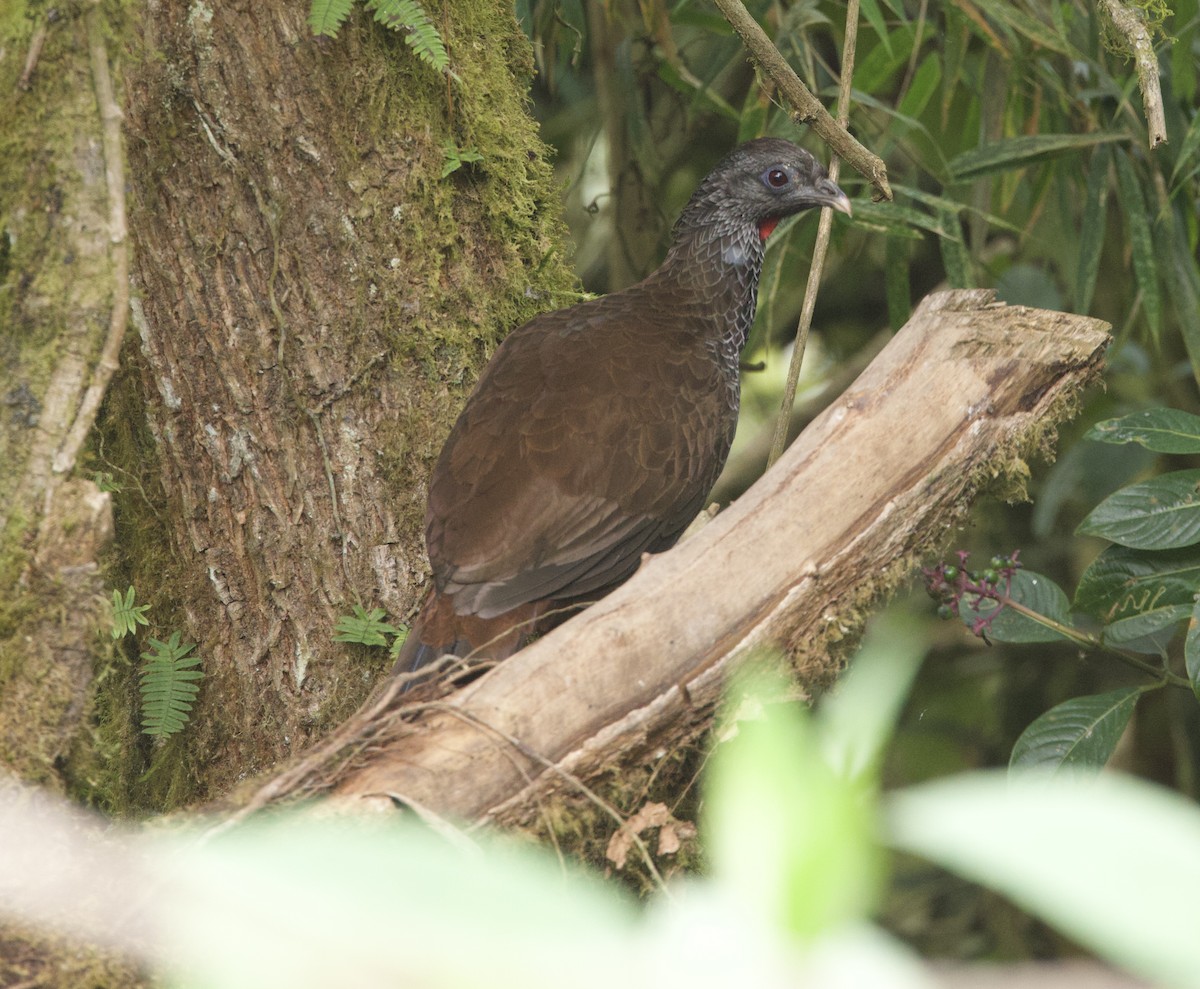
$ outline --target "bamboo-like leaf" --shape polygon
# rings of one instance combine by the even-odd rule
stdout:
[[[1177,203],[1167,209],[1162,227],[1166,242],[1163,251],[1174,308],[1179,318],[1175,321],[1179,327],[1192,369],[1194,379],[1200,383],[1200,309],[1200,271],[1196,263],[1181,204]]]
[[[347,17],[352,5],[352,0],[312,0],[308,21],[310,27],[316,36],[335,37],[341,25]]]
[[[1116,153],[1116,167],[1121,208],[1126,218],[1127,232],[1132,252],[1134,272],[1142,297],[1142,303],[1151,332],[1155,340],[1160,336],[1162,307],[1157,264],[1158,248],[1154,241],[1142,191],[1129,156],[1124,153]]]
[[[860,0],[861,10],[883,45],[889,56],[893,55],[889,34],[885,20],[876,0]]]
[[[1102,694],[1072,698],[1046,712],[1029,725],[1016,742],[1010,760],[1010,769],[1036,768],[1057,770],[1067,768],[1099,770],[1107,764],[1131,717],[1138,698],[1148,688],[1142,687],[1127,687]]]
[[[1169,473],[1122,489],[1109,496],[1084,519],[1077,531],[1081,534],[1098,536],[1129,547],[1146,550],[1166,550],[1190,546],[1200,541],[1200,469]]]
[[[900,114],[914,119],[921,116],[941,81],[941,62],[935,58],[926,58],[921,63],[913,78],[912,83],[898,107]]]
[[[963,181],[994,172],[1010,170],[1059,157],[1101,144],[1128,140],[1128,136],[1121,133],[1098,132],[1090,134],[1049,134],[1027,135],[1001,140],[972,149],[957,156],[950,161],[950,170],[955,181]]]
[[[948,282],[953,289],[971,288],[970,260],[962,235],[961,227],[957,213],[946,209],[940,215],[942,230],[939,239],[939,245]]]
[[[1167,408],[1157,408],[1137,412],[1097,423],[1085,435],[1085,439],[1114,444],[1137,443],[1155,452],[1180,454],[1189,453],[1200,453],[1200,416],[1180,410]]]
[[[889,322],[893,329],[898,329],[907,323],[912,311],[909,275],[909,253],[907,244],[900,237],[890,236],[886,239],[885,283]]]
[[[1065,37],[1059,35],[1053,27],[1024,12],[1011,0],[973,0],[977,5],[996,20],[1003,23],[1035,44],[1073,59],[1084,58]]]
[[[1200,169],[1200,113],[1193,116],[1187,131],[1179,147],[1176,158],[1176,162],[1171,174],[1170,181],[1172,195],[1179,185],[1186,181]]]
[[[1093,154],[1088,173],[1085,193],[1086,197],[1082,222],[1076,280],[1075,307],[1078,313],[1089,313],[1098,272],[1105,234],[1107,212],[1106,207],[1110,153],[1108,147],[1101,144]]]

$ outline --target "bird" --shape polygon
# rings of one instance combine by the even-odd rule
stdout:
[[[766,240],[782,218],[819,206],[851,215],[851,201],[811,153],[784,139],[764,137],[740,145],[723,158],[701,182],[674,225],[672,244],[662,264],[641,282],[623,290],[538,316],[508,334],[485,367],[442,448],[429,480],[424,532],[433,581],[397,658],[393,674],[413,673],[445,654],[500,661],[577,608],[597,600],[635,573],[644,555],[669,549],[698,514],[729,453],[738,419],[740,355],[753,321]]]

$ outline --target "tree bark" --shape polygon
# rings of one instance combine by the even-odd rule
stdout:
[[[440,74],[359,8],[334,39],[315,39],[305,22],[306,4],[242,0],[212,5],[166,0],[131,12],[105,8],[51,22],[5,137],[22,151],[4,167],[22,181],[0,184],[9,250],[2,252],[0,304],[19,331],[6,344],[5,420],[0,450],[19,470],[4,474],[0,696],[0,759],[28,778],[76,788],[110,809],[165,809],[202,799],[304,747],[355,710],[387,656],[332,641],[334,624],[356,604],[384,607],[400,621],[427,579],[421,535],[426,470],[475,375],[502,334],[542,310],[565,305],[574,282],[562,252],[557,189],[526,104],[533,59],[510,6],[500,0],[450,0],[433,8],[456,78]],[[150,609],[147,635],[195,642],[206,676],[185,744],[151,748],[137,730],[135,658],[149,643],[109,645],[102,598],[131,584]],[[116,163],[117,187],[127,191],[131,279],[119,271],[104,139],[105,101],[97,99],[88,54],[98,43],[123,110],[127,173]],[[125,316],[132,279],[132,333],[74,476],[60,453],[97,374],[113,312]],[[482,160],[443,177],[446,144],[479,150]],[[22,59],[6,58],[0,84],[15,92]],[[65,597],[67,577],[88,578]],[[30,727],[33,700],[46,708]],[[72,496],[57,508],[51,492]]]
[[[800,683],[810,691],[834,679],[872,604],[909,577],[918,562],[945,545],[979,493],[1001,482],[1023,484],[1028,456],[1050,451],[1056,426],[1071,415],[1079,389],[1097,377],[1108,340],[1107,325],[1090,318],[996,304],[990,291],[966,291],[931,296],[849,390],[808,427],[776,466],[729,509],[676,549],[648,560],[626,585],[449,698],[406,706],[395,688],[378,698],[314,755],[267,784],[242,812],[274,800],[325,791],[339,805],[358,809],[373,801],[410,803],[423,811],[468,821],[527,822],[543,799],[703,731],[731,664],[757,649],[778,646],[792,656]]]

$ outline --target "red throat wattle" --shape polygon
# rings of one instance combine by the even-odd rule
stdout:
[[[769,218],[759,222],[758,227],[760,238],[764,241],[767,239],[779,223],[779,218]]]

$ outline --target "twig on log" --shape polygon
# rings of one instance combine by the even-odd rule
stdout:
[[[1119,0],[1099,0],[1099,6],[1123,44],[1126,53],[1134,59],[1148,127],[1148,141],[1151,151],[1168,140],[1160,82],[1158,57],[1154,50],[1152,37],[1141,14]]]

